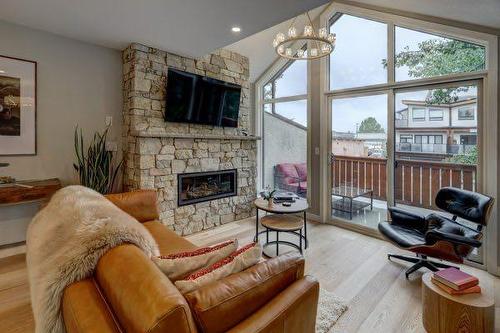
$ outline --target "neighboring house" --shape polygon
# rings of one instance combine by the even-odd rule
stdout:
[[[452,155],[467,153],[477,142],[477,105],[476,98],[463,97],[452,104],[430,105],[423,101],[405,100],[401,102],[407,106],[403,109],[396,111],[395,133],[396,137],[396,153],[398,158],[407,159],[413,158],[417,155],[419,159],[424,159],[441,161]]]

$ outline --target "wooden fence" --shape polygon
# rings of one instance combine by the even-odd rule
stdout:
[[[398,160],[395,170],[395,202],[425,208],[435,208],[434,199],[438,190],[445,186],[451,186],[473,191],[476,191],[476,165],[471,165],[426,161],[420,161]],[[381,200],[387,200],[387,184],[386,177],[387,159],[381,158],[341,156],[335,155],[332,159],[332,186],[335,187],[347,184],[354,187],[372,189],[374,198]]]

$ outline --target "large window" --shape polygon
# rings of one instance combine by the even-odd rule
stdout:
[[[336,48],[330,57],[330,90],[334,90],[364,86],[378,84],[387,82],[387,69],[384,60],[387,59],[387,25],[382,23],[344,14],[340,14],[333,17],[330,31],[337,34]]]
[[[291,191],[303,197],[307,196],[307,81],[307,61],[296,61],[284,64],[278,71],[262,88],[263,102],[262,134],[263,138],[262,147],[262,188],[269,187],[280,190]]]
[[[485,48],[475,44],[460,40],[442,37],[414,30],[399,27],[395,27],[395,50],[396,80],[399,81],[432,77],[456,73],[473,72],[485,69]]]

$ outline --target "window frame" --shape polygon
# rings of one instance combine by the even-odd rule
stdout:
[[[429,117],[429,121],[443,121],[444,119],[444,109],[440,108],[437,108],[431,107],[428,109]],[[431,114],[434,110],[434,112],[438,111],[442,114],[440,115],[442,116],[436,117],[431,116]]]
[[[474,106],[462,106],[457,108],[457,120],[475,120],[476,118],[475,114],[475,110]],[[461,117],[459,112],[463,110],[472,110],[472,117]]]
[[[426,108],[424,107],[413,107],[411,108],[412,112],[412,121],[415,122],[425,122],[426,120]],[[422,117],[415,117],[415,111],[418,111],[416,110],[424,112]]]
[[[320,191],[321,195],[321,220],[336,224],[330,217],[331,205],[329,197],[331,189],[326,185],[331,183],[330,165],[331,161],[327,154],[331,149],[331,125],[328,120],[330,99],[339,98],[346,95],[351,96],[375,93],[385,91],[389,92],[389,109],[394,110],[394,92],[402,90],[462,82],[478,81],[482,88],[481,96],[478,96],[478,108],[487,111],[484,115],[478,115],[478,128],[482,129],[478,136],[478,144],[480,151],[478,171],[479,182],[478,190],[496,198],[498,190],[496,182],[482,182],[486,179],[497,176],[498,136],[496,132],[498,104],[497,94],[498,84],[498,39],[495,33],[467,30],[467,24],[460,28],[458,22],[451,21],[453,25],[446,25],[427,16],[398,14],[380,9],[374,9],[369,6],[333,2],[321,13],[319,25],[328,27],[330,18],[341,13],[387,23],[388,45],[388,83],[333,91],[329,86],[329,56],[321,59],[320,83],[321,105],[320,165],[321,185]],[[464,73],[455,73],[436,77],[401,81],[395,81],[394,53],[395,47],[395,25],[400,27],[474,43],[485,47],[485,69],[480,71]],[[497,210],[490,218],[494,221],[489,225],[484,248],[487,254],[484,258],[484,264],[472,264],[482,268],[486,265],[489,271],[500,275],[500,254],[496,254],[499,247],[497,234],[499,227]],[[394,185],[394,164],[389,161],[387,173],[387,187],[392,189]],[[395,151],[394,142],[388,146],[388,155],[393,157]],[[388,123],[394,123],[394,112],[388,112]],[[381,236],[376,232],[369,232],[365,230],[356,230],[377,237]],[[394,137],[395,133],[394,128],[390,128],[388,135]],[[345,223],[338,223],[339,226],[348,227]],[[394,199],[388,197],[388,202]]]

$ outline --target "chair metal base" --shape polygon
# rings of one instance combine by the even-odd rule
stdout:
[[[417,257],[412,257],[401,255],[392,254],[388,254],[388,260],[391,260],[391,258],[396,258],[408,262],[414,263],[414,265],[407,269],[405,272],[406,279],[409,279],[409,275],[418,270],[424,267],[434,272],[438,271],[441,268],[448,268],[453,267],[459,270],[459,267],[433,261],[427,260],[427,256],[421,255],[417,255]]]

